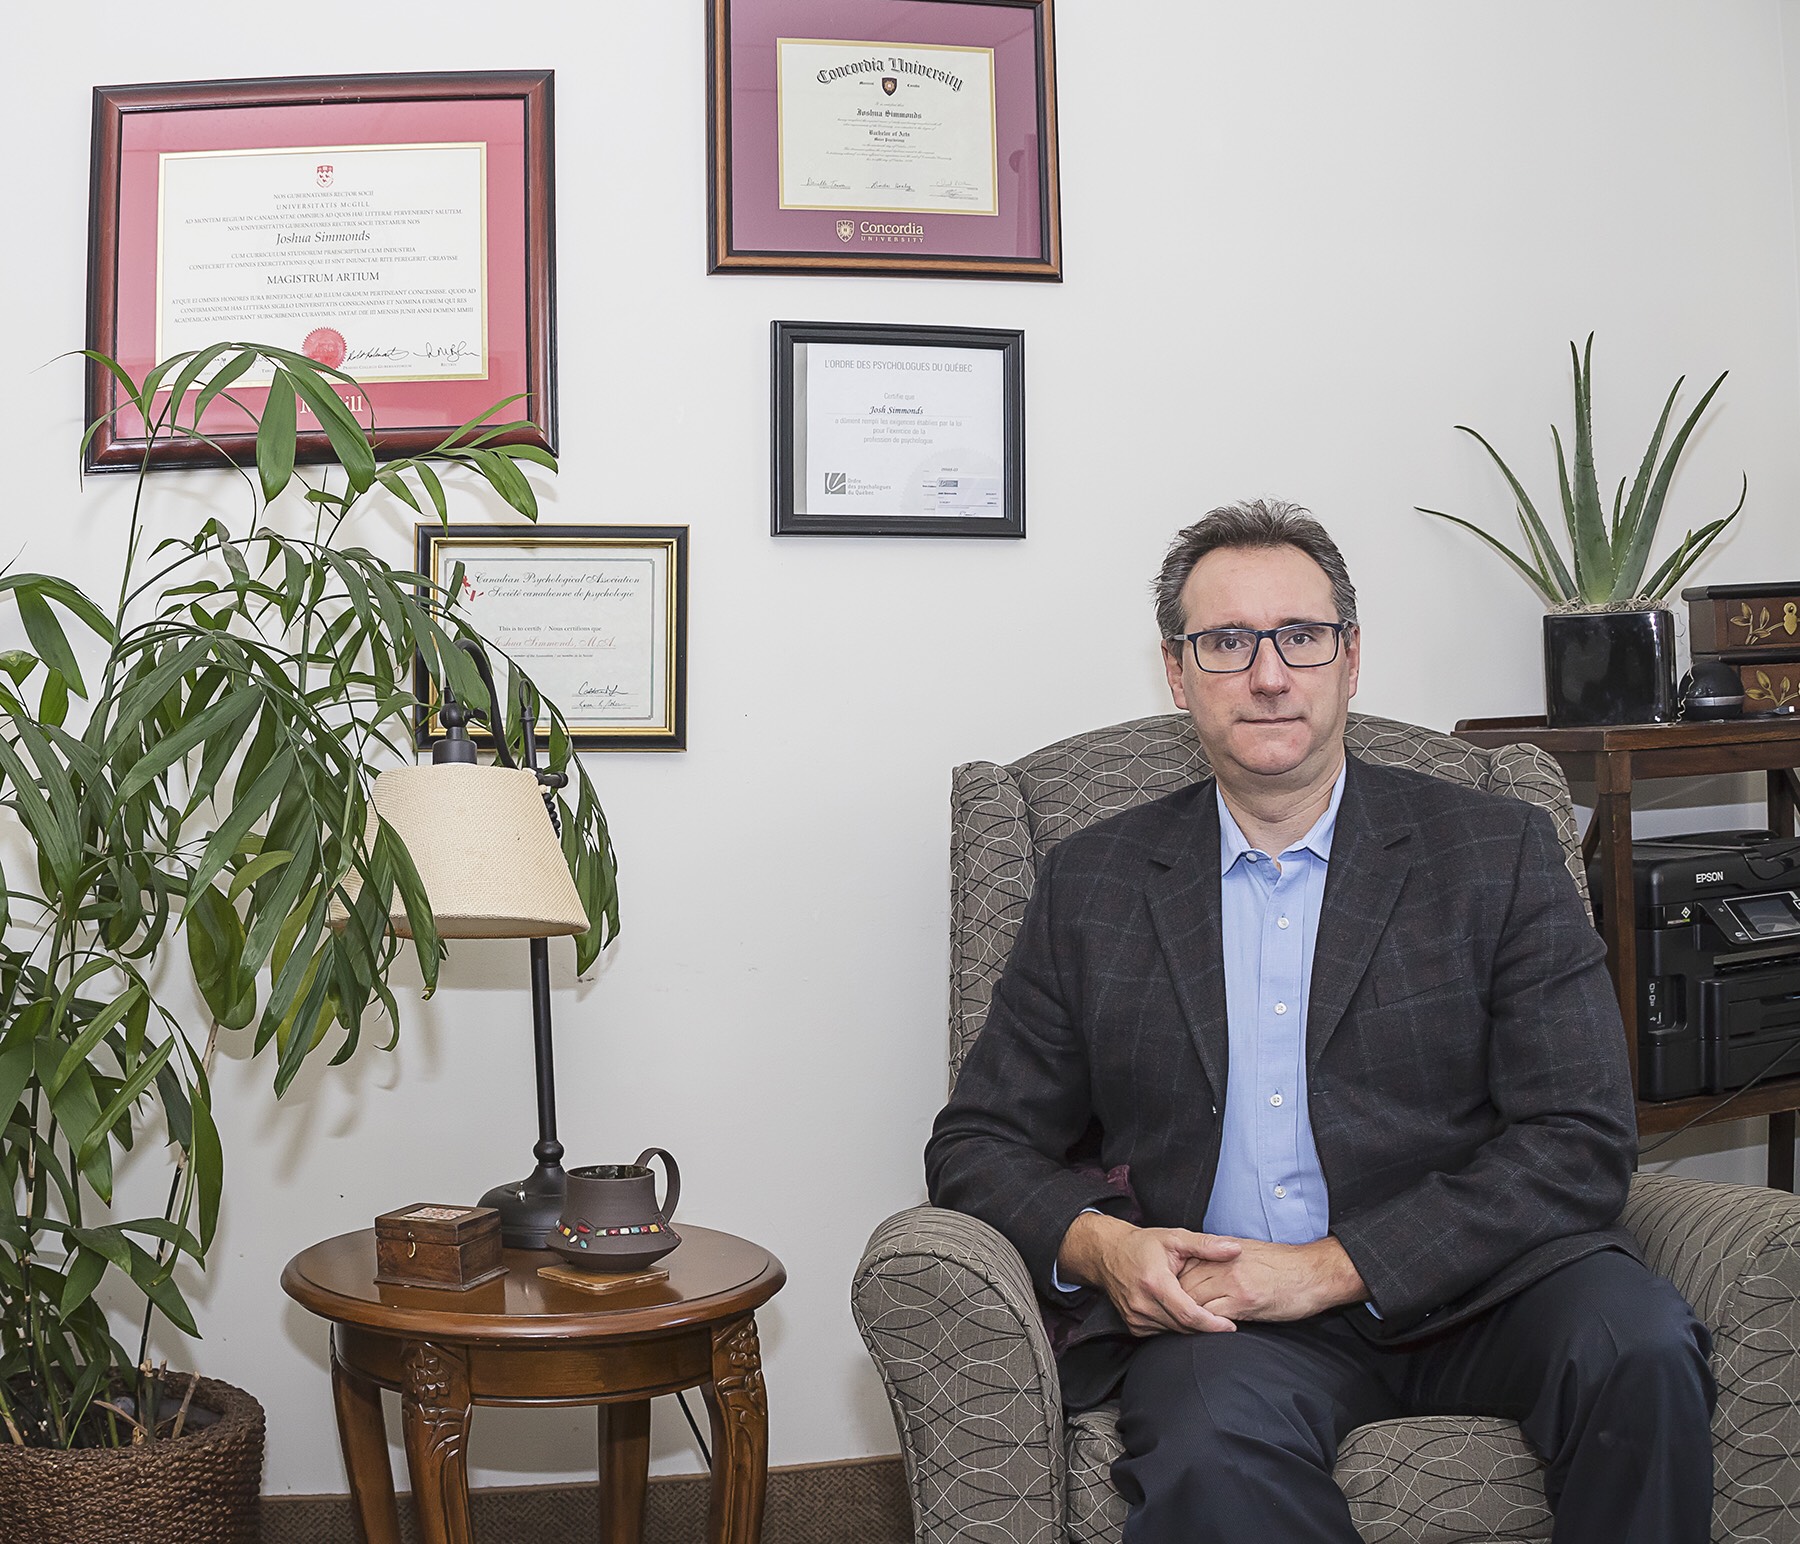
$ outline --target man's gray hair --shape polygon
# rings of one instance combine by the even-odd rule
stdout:
[[[1182,635],[1188,629],[1181,594],[1192,570],[1212,550],[1293,546],[1314,560],[1328,577],[1339,622],[1356,623],[1356,593],[1341,552],[1323,526],[1305,508],[1281,501],[1260,499],[1216,508],[1175,535],[1152,587],[1160,636],[1165,640]]]

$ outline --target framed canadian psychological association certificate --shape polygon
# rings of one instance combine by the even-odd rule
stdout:
[[[709,0],[710,270],[865,272],[1055,279],[1061,278],[1052,0]]]
[[[95,89],[90,200],[89,347],[116,359],[138,380],[161,359],[229,340],[287,347],[355,378],[340,391],[386,458],[416,453],[508,397],[499,419],[527,423],[505,438],[554,450],[552,76],[549,71],[269,79],[104,87]],[[119,409],[89,444],[89,470],[139,465],[144,427],[108,372],[90,361],[86,396],[89,421]],[[253,457],[255,441],[245,407],[258,411],[265,381],[250,373],[212,402],[201,427],[233,460]],[[198,440],[159,441],[152,454],[158,463],[216,462],[219,453]],[[301,436],[302,459],[330,457],[323,431]]]
[[[416,527],[418,571],[441,593],[455,586],[455,609],[529,676],[566,717],[571,742],[578,750],[686,749],[687,526],[522,526],[448,525],[429,520]],[[429,674],[415,663],[415,693],[421,705],[415,730],[421,748],[441,736]]]
[[[1023,332],[1008,330],[782,322],[773,323],[772,534],[1024,537]]]

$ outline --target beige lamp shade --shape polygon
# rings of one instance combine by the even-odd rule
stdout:
[[[531,770],[448,763],[390,769],[378,776],[373,787],[370,836],[377,811],[402,840],[422,880],[441,938],[526,938],[578,935],[588,930],[588,919],[549,819],[539,783]],[[390,910],[391,927],[401,937],[412,937],[398,891]],[[345,877],[344,888],[354,897],[361,883],[354,871]],[[347,918],[334,900],[332,921],[340,923]]]

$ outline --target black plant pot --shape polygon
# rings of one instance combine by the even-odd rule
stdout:
[[[1564,727],[1673,722],[1676,716],[1673,615],[1665,608],[1632,611],[1555,613],[1544,615],[1544,652],[1547,725]]]

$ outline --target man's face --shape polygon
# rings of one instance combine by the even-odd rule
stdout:
[[[1283,663],[1271,639],[1262,639],[1250,670],[1237,673],[1201,672],[1188,645],[1164,646],[1165,667],[1175,703],[1190,714],[1216,772],[1228,786],[1250,786],[1265,778],[1300,787],[1335,771],[1341,756],[1348,704],[1358,685],[1360,639],[1355,629],[1344,635],[1336,660],[1326,666],[1295,669]],[[1187,632],[1226,627],[1264,629],[1302,621],[1338,621],[1329,580],[1319,565],[1297,547],[1217,549],[1197,562],[1181,592]]]

